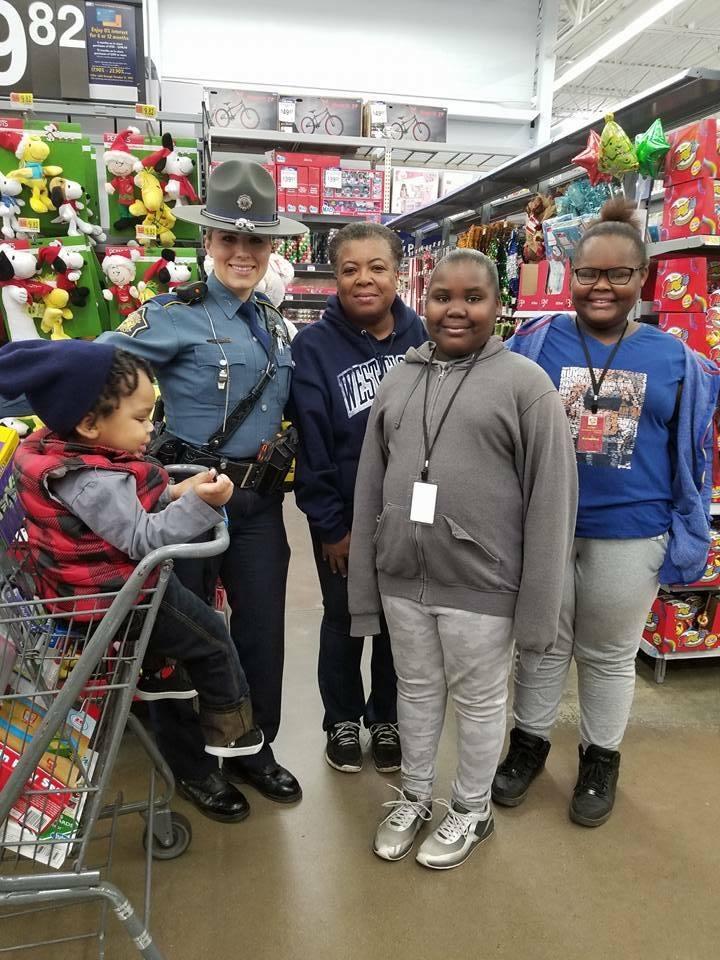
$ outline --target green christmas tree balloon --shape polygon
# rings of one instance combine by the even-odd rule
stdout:
[[[626,133],[614,119],[614,115],[610,113],[605,116],[605,126],[601,135],[598,165],[599,170],[620,179],[627,173],[633,172],[638,169],[638,160],[632,143]]]
[[[656,179],[660,174],[663,168],[666,156],[670,148],[670,143],[664,132],[661,120],[657,117],[647,131],[635,137],[635,148],[639,166],[639,172],[642,176]]]

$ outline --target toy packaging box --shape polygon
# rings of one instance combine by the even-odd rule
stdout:
[[[661,312],[659,316],[659,325],[660,329],[679,339],[694,351],[703,355],[709,356],[709,347],[707,339],[706,317],[704,312]]]
[[[717,597],[697,594],[677,595],[661,593],[655,600],[648,616],[643,635],[644,639],[658,649],[661,654],[672,654],[678,652],[704,651],[715,648],[718,644],[720,629],[720,603]]]
[[[519,289],[516,310],[521,311],[536,311],[540,314],[545,313],[563,312],[572,309],[572,301],[570,293],[570,273],[569,264],[564,261],[564,273],[559,288],[556,292],[549,292],[551,265],[549,261],[545,260],[536,263],[521,263],[520,268]]]
[[[653,307],[655,312],[700,312],[708,309],[708,260],[704,257],[690,257],[686,258],[659,260],[654,290]]]
[[[204,97],[211,125],[223,129],[236,129],[273,131],[278,129],[278,94],[272,92],[225,88],[215,89],[205,88]]]
[[[357,98],[321,97],[283,95],[279,97],[278,110],[278,129],[282,132],[325,135],[332,137],[349,136],[360,137],[362,128],[362,115],[363,101]]]
[[[468,185],[483,175],[475,171],[470,171],[449,169],[441,171],[439,196],[443,197],[460,189]]]
[[[392,103],[381,101],[372,101],[365,104],[364,111],[364,135],[371,138],[401,140],[415,140],[419,142],[447,142],[447,109],[439,106],[429,106],[406,103]]]
[[[680,183],[666,188],[661,231],[661,240],[667,240],[699,235],[714,235],[720,233],[720,180],[706,178]]]
[[[665,185],[669,186],[703,178],[715,178],[720,176],[720,141],[718,137],[718,127],[716,118],[708,118],[701,121],[691,124],[669,134],[668,139],[671,146],[666,158],[665,173]]]
[[[438,197],[439,179],[439,172],[435,170],[427,170],[410,168],[396,167],[393,171],[391,210],[392,214],[402,214],[411,212],[433,202]]]
[[[329,168],[337,168],[340,164],[340,157],[333,155],[324,155],[275,151],[270,154],[278,191],[278,210],[289,214],[302,215],[316,215],[321,212],[323,173]]]

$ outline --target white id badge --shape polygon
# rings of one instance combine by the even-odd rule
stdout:
[[[438,489],[437,484],[419,481],[413,482],[413,489],[410,514],[410,521],[431,525],[434,523],[437,494]]]

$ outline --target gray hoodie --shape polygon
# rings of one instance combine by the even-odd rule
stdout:
[[[466,358],[444,364],[432,359],[432,343],[408,350],[405,363],[392,369],[381,384],[370,415],[357,477],[349,566],[349,602],[354,636],[372,636],[380,632],[381,594],[514,619],[514,634],[524,662],[531,670],[556,641],[566,565],[573,539],[577,502],[577,471],[567,418],[555,387],[541,367],[504,349],[503,343],[493,336],[468,375],[439,434],[431,456],[428,481],[438,485],[434,524],[428,525],[409,521],[413,482],[419,479],[425,457],[422,425],[427,367],[431,363],[427,407],[431,442],[447,404],[472,360]]]

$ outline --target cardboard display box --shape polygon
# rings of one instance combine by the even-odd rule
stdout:
[[[360,137],[362,128],[362,114],[363,102],[359,99],[332,97],[288,96],[284,95],[279,98],[278,109],[278,129],[283,132],[323,135],[333,137],[347,136]]]
[[[720,176],[720,145],[716,118],[708,118],[686,126],[669,134],[668,139],[672,147],[667,155],[665,169],[665,185],[669,186],[703,178],[714,178]]]
[[[659,260],[654,290],[653,306],[654,312],[698,312],[708,310],[708,260],[704,257],[690,257],[687,258]]]
[[[569,266],[566,262],[562,288],[556,293],[548,293],[548,284],[550,277],[550,263],[546,259],[537,263],[522,263],[520,267],[519,290],[516,309],[520,311],[535,311],[539,313],[553,313],[566,311],[572,309],[572,301],[570,293],[570,284],[571,272]]]
[[[211,125],[224,129],[257,130],[273,131],[278,129],[278,94],[265,91],[234,89],[212,89],[206,88],[204,94]]]
[[[365,104],[363,129],[366,137],[398,140],[403,139],[421,142],[447,142],[447,109],[439,106],[428,106],[405,103],[390,103],[382,101],[372,101]]]
[[[661,235],[662,240],[676,239],[687,236],[714,235],[720,232],[720,180],[706,178],[690,181],[667,187],[665,191],[665,197]]]
[[[679,312],[675,313],[665,312],[659,314],[659,325],[660,329],[679,339],[693,350],[703,355],[709,356],[709,347],[707,339],[706,318],[704,312]]]

